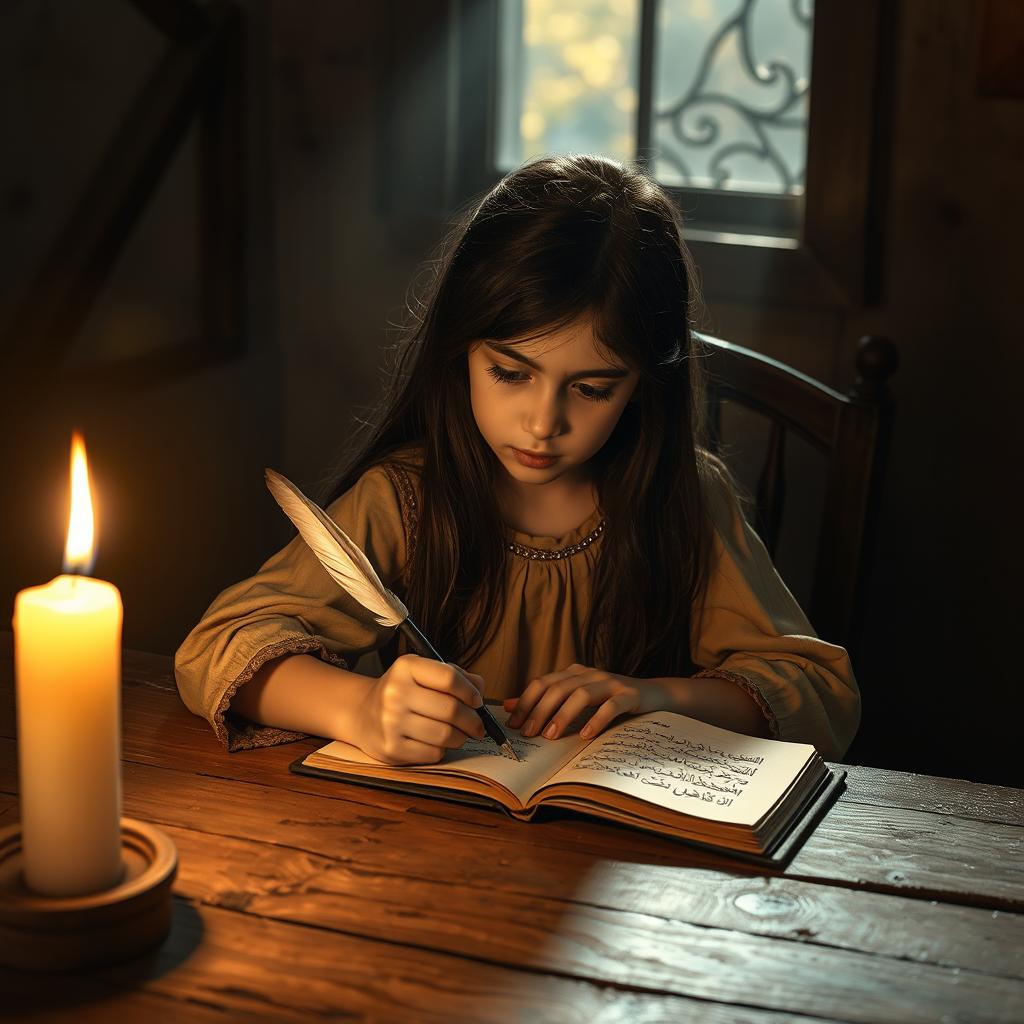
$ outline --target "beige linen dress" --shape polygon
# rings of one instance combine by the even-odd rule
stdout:
[[[744,520],[734,496],[721,485],[710,498],[715,534],[704,614],[694,628],[692,651],[701,675],[724,677],[738,684],[755,698],[769,721],[773,737],[814,744],[825,759],[841,759],[860,724],[860,696],[845,649],[820,640],[774,568],[760,540]],[[385,647],[395,631],[379,627],[328,575],[298,535],[253,575],[221,592],[175,654],[175,673],[180,694],[189,710],[207,719],[229,752],[304,738],[303,734],[262,726],[231,711],[230,704],[237,690],[265,663],[286,653],[308,653],[350,669],[360,657]],[[590,598],[589,584],[600,543],[608,543],[599,509],[570,533],[554,538],[509,531],[511,568],[504,616],[492,644],[475,663],[460,666],[483,677],[488,699],[518,695],[532,678],[582,661],[578,643],[583,634]],[[402,574],[410,538],[416,537],[417,476],[390,462],[367,471],[351,489],[328,506],[327,512],[364,551],[385,585],[402,595]]]

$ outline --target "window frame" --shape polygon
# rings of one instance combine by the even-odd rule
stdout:
[[[695,229],[721,237],[739,234],[792,239],[799,234],[803,210],[803,197],[796,195],[778,195],[662,184],[685,213],[693,208],[690,222]],[[655,27],[659,0],[640,0],[640,22],[637,78],[639,86],[636,128],[637,146],[637,162],[649,170],[649,157],[655,153],[652,142],[653,80],[657,44]]]

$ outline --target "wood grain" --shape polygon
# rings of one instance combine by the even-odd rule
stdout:
[[[800,946],[826,946],[819,954],[842,962],[840,950],[871,953],[882,959],[1017,978],[1024,974],[1024,918],[938,904],[923,921],[912,902],[773,878],[759,885],[704,872],[654,878],[610,864],[598,865],[573,888],[557,894],[518,874],[499,887],[480,880],[453,882],[434,865],[418,859],[399,875],[373,868],[367,860],[341,860],[250,840],[231,840],[187,830],[168,829],[182,853],[180,892],[199,901],[412,944],[439,943],[448,951],[474,957],[486,946],[489,958],[522,966],[532,964],[539,947],[550,957],[553,935],[600,933],[600,957],[609,957],[595,976],[611,978],[634,957],[631,933],[644,930],[652,947],[665,926],[685,925],[705,943],[739,944],[735,931],[749,934],[752,946],[765,939],[799,959],[807,953]],[[877,969],[903,971],[903,964],[888,964]],[[578,973],[566,956],[565,973]]]
[[[766,872],[718,856],[701,854],[661,837],[567,813],[542,822],[515,822],[496,812],[446,803],[444,814],[435,813],[438,801],[319,780],[305,780],[321,787],[311,792],[217,778],[127,762],[123,773],[126,797],[130,790],[142,806],[126,813],[160,824],[194,825],[224,835],[246,835],[284,842],[314,852],[323,852],[323,837],[345,846],[364,834],[382,837],[400,836],[403,845],[438,845],[451,850],[452,864],[487,840],[552,874],[546,884],[564,885],[564,865],[573,854],[590,863],[614,848],[616,859],[641,864],[646,871],[656,864],[719,869],[755,877]],[[883,892],[899,892],[921,898],[1008,910],[1024,908],[1024,859],[1020,855],[1024,832],[1009,826],[950,821],[927,813],[894,810],[895,820],[862,805],[845,805],[838,802],[784,872],[788,876]],[[14,743],[0,739],[0,791],[13,793]]]
[[[940,898],[954,903],[1016,911],[1024,910],[1024,831],[1017,827],[895,808],[881,808],[839,801],[786,868],[786,876],[835,880],[879,892],[892,891],[927,899]]]
[[[849,768],[849,787],[785,872],[770,872],[643,833],[565,812],[528,824],[479,808],[294,775],[288,763],[322,743],[319,739],[227,755],[206,724],[182,707],[165,657],[125,651],[123,700],[125,813],[161,826],[172,836],[180,855],[175,925],[171,939],[154,958],[40,986],[37,979],[0,978],[22,1013],[45,993],[41,1019],[60,1019],[72,1006],[76,1019],[99,1019],[111,1010],[158,1020],[207,1020],[213,1014],[285,1020],[338,1015],[366,1019],[646,1019],[908,1021],[955,1019],[1010,1021],[1024,1017],[1024,915],[1024,873],[1019,791],[869,769]],[[17,814],[12,679],[0,636],[0,822]]]
[[[570,848],[568,844],[530,843],[530,834],[546,828],[493,816],[497,830],[470,830],[465,823],[429,817],[224,780],[197,778],[165,769],[133,765],[125,773],[126,813],[168,828],[199,830],[212,836],[211,855],[203,859],[204,871],[217,873],[216,845],[236,836],[344,864],[361,878],[381,877],[404,905],[420,907],[419,881],[471,891],[470,902],[500,898],[546,900],[559,893],[565,900],[708,927],[719,927],[914,960],[1014,976],[1024,974],[1024,925],[1021,917],[941,904],[928,904],[778,877],[757,878],[718,870],[621,860],[609,855],[607,842],[602,853]],[[7,741],[0,742],[0,764],[10,761],[11,748]],[[406,852],[410,847],[418,851],[411,861]],[[353,788],[326,784],[330,790]],[[279,877],[268,867],[266,877]]]
[[[34,976],[18,975],[0,969],[0,989],[4,994],[3,1020],[68,1024],[109,1024],[113,1021],[145,1021],[149,1024],[225,1024],[225,1014],[219,1007],[203,1005],[171,995],[137,989],[132,985],[101,983],[89,976],[80,974]],[[247,1014],[247,1021],[263,1022],[278,1019],[262,1013]]]
[[[27,1014],[55,998],[51,988],[60,988],[64,999],[74,999],[81,984],[94,993],[128,991],[128,1006],[142,988],[149,996],[161,996],[186,1010],[195,1005],[222,1009],[221,1020],[264,1020],[307,1022],[313,1019],[392,1021],[466,1021],[492,1022],[557,1020],[569,1024],[632,1024],[636,1022],[701,1019],[709,1024],[775,1024],[808,1018],[709,1001],[633,992],[537,971],[517,971],[484,962],[472,962],[428,949],[400,946],[266,919],[216,907],[176,903],[171,941],[156,953],[133,964],[93,973],[87,980],[64,975],[52,986],[40,986],[37,979],[0,972],[6,1007]]]
[[[876,806],[899,807],[911,810],[932,812],[985,822],[995,822],[1024,826],[1024,791],[1014,788],[851,765],[836,765],[847,771],[847,799]]]
[[[271,1005],[287,1020],[288,1011],[321,1012],[334,1000],[349,1009],[360,1008],[349,987],[365,967],[378,1008],[393,1020],[432,1004],[462,1020],[469,997],[499,1006],[498,1019],[523,1019],[531,1008],[550,1014],[554,1006],[543,1010],[549,984],[557,979],[585,979],[597,988],[668,994],[713,1002],[788,1011],[873,1024],[947,1019],[1013,1021],[1024,1000],[1024,981],[798,945],[595,909],[510,900],[480,911],[479,899],[451,902],[446,882],[413,906],[393,897],[384,913],[384,905],[363,893],[373,881],[344,867],[316,865],[292,857],[291,875],[256,857],[250,868],[244,842],[225,844],[235,849],[222,859],[214,843],[209,851],[220,869],[213,887],[199,869],[182,889],[191,899],[203,895],[198,909],[205,930],[196,943],[196,971],[185,961],[167,989],[209,1002],[211,983],[232,1012],[247,1013],[252,1004],[273,994]],[[442,974],[432,974],[415,995],[393,1003],[394,970],[404,982],[448,958]],[[213,910],[234,917],[234,922],[210,936],[207,923]],[[248,871],[261,895],[237,889],[238,871]],[[523,1000],[522,1018],[514,1014],[506,996],[517,994]],[[182,859],[200,865],[194,846],[182,845]],[[386,901],[389,879],[378,879],[375,894]],[[319,927],[286,929],[281,919]],[[188,940],[189,930],[175,926],[177,941]],[[444,908],[444,917],[429,914],[429,907]],[[386,941],[372,942],[377,929]]]

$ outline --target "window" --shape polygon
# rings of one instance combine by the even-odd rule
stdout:
[[[832,309],[869,305],[880,300],[885,165],[898,6],[878,0],[788,0],[548,0],[555,33],[569,33],[577,16],[591,19],[590,49],[557,60],[595,63],[590,75],[601,101],[597,114],[584,101],[560,123],[556,116],[543,145],[562,148],[564,126],[575,116],[605,135],[608,156],[652,162],[651,169],[676,196],[686,220],[688,242],[701,269],[705,295],[716,301],[771,301],[786,305]],[[538,39],[530,21],[532,0],[453,0],[444,127],[447,149],[443,159],[429,162],[428,169],[445,165],[445,208],[450,209],[494,183],[515,158],[516,137],[550,128],[530,115],[541,112],[528,105],[530,74],[542,75],[544,56],[516,43]],[[719,176],[714,155],[693,166],[689,182],[668,155],[669,110],[688,86],[673,54],[692,27],[693,11],[713,13],[703,36],[703,54],[720,34],[720,44],[741,50],[732,72],[744,71],[743,46],[752,51],[755,76],[774,61],[790,70],[778,72],[775,101],[782,122],[773,133],[786,153],[787,174],[757,178],[753,165],[770,166],[770,160],[730,160],[730,180]],[[548,102],[559,102],[572,111],[574,85],[548,70]],[[749,27],[746,42],[734,23],[745,18]],[[422,104],[413,114],[421,131],[426,112]],[[695,35],[688,53],[701,50]]]
[[[692,223],[726,230],[796,236],[804,187],[812,14],[812,0],[663,0],[655,4],[623,0],[499,0],[496,168],[504,172],[537,155],[571,150],[603,153],[619,160],[646,162],[655,177],[677,194]]]
[[[383,80],[377,205],[406,242],[435,239],[438,220],[491,186],[526,154],[523,140],[557,150],[593,149],[621,159],[645,161],[676,197],[684,214],[687,240],[700,268],[705,296],[714,301],[763,302],[831,310],[868,305],[880,299],[884,184],[898,4],[875,0],[791,0],[547,0],[547,26],[535,27],[530,18],[540,0],[390,0],[378,9]],[[733,132],[733,145],[765,132],[782,156],[776,161],[696,146],[671,148],[674,107],[688,106],[696,117],[687,133],[706,132],[696,102],[684,103],[696,80],[704,93],[720,90],[711,77],[682,73],[694,53],[715,54],[715,73],[770,78],[773,62],[780,67],[761,110],[777,110],[773,124],[745,122],[746,136]],[[702,34],[693,29],[694,12],[711,12]],[[560,34],[566,39],[546,53],[537,41]],[[576,48],[563,53],[579,26],[593,26],[574,40]],[[544,89],[545,108],[531,104],[535,89]],[[571,135],[582,127],[592,134],[581,140]],[[679,57],[685,39],[689,57]]]

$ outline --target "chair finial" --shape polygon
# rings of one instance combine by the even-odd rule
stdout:
[[[895,372],[899,364],[899,353],[895,344],[889,339],[881,336],[865,335],[859,340],[856,361],[857,376],[851,394],[866,398],[878,398],[884,390],[887,382]]]

